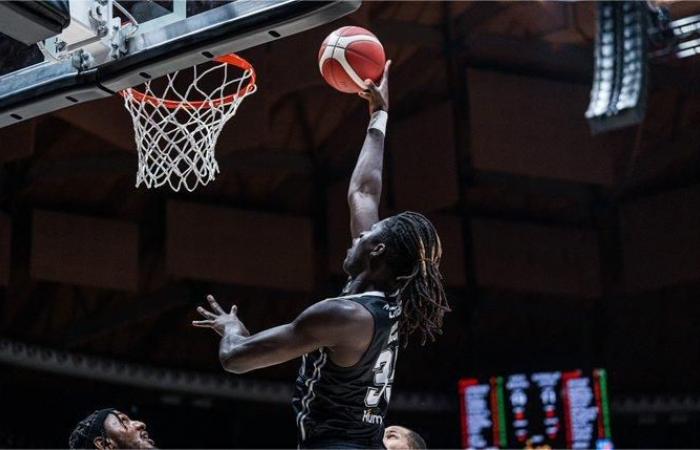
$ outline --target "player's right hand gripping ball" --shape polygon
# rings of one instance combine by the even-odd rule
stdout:
[[[364,80],[370,79],[377,83],[381,80],[385,63],[385,53],[381,43],[374,34],[364,28],[353,26],[346,26],[333,31],[322,43],[319,53],[319,68],[325,80],[334,88],[345,93],[356,93],[366,89]]]

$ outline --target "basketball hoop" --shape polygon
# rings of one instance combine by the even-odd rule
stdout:
[[[171,73],[160,79],[146,81],[140,89],[129,88],[121,92],[125,105],[133,120],[138,157],[137,187],[143,183],[148,188],[155,188],[168,184],[176,192],[182,187],[191,192],[199,185],[203,186],[213,180],[219,171],[214,152],[218,138],[226,122],[234,116],[238,107],[246,97],[256,91],[256,74],[251,64],[234,53],[214,58],[212,62]]]

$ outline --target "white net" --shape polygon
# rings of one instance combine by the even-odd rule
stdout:
[[[157,80],[150,80],[138,89],[130,88],[122,92],[125,104],[133,119],[138,156],[137,187],[143,184],[148,188],[155,188],[168,184],[175,192],[183,188],[190,192],[214,179],[219,170],[215,155],[215,146],[224,126],[235,114],[239,106],[246,96],[256,91],[254,70],[248,63],[234,55],[228,55],[204,66],[197,66],[170,74]]]

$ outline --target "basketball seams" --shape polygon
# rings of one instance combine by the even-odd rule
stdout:
[[[375,37],[368,35],[356,35],[354,36],[340,36],[337,41],[337,45],[341,45],[347,48],[350,45],[356,42],[371,42],[383,47],[380,41]]]
[[[356,49],[328,44],[324,47],[329,48],[338,49],[345,50],[346,53],[349,52],[364,59],[366,61],[371,62],[380,66],[384,65],[370,58],[366,55]],[[324,49],[324,57],[323,62],[324,62],[329,58],[325,56],[326,53]],[[369,41],[355,41],[358,42],[371,42]]]
[[[326,67],[326,71],[324,73],[330,83],[335,86],[343,84],[342,80],[339,80],[336,75],[337,71],[344,71],[343,67],[338,60],[334,58],[330,58],[327,63],[325,67]]]
[[[372,59],[368,57],[364,54],[356,50],[350,49],[345,49],[346,55],[349,53],[353,55],[353,57],[361,59],[378,67],[380,71],[381,72],[383,68],[383,65]],[[347,55],[346,58],[347,60]],[[372,77],[367,77],[370,78]]]
[[[342,67],[347,74],[350,78],[360,89],[365,90],[364,80],[358,75],[347,60],[345,53],[348,49],[343,49],[339,53],[338,57],[334,58]]]
[[[337,29],[327,37],[322,45],[323,52],[319,59],[319,69],[323,75],[323,65],[325,61],[332,57],[338,42],[341,37]],[[334,37],[335,42],[331,44],[331,40],[332,42]]]
[[[339,45],[340,42],[343,37],[341,32],[339,33],[338,38],[333,46],[333,59],[340,65],[341,69],[345,71],[348,76],[356,83],[356,81],[353,77],[353,75],[358,76],[350,66],[345,57],[345,48]],[[334,84],[341,84],[334,69],[333,74]],[[348,71],[349,68],[351,72]]]
[[[333,48],[330,46],[325,46],[321,55],[320,54],[319,63],[319,69],[323,74],[323,69],[325,62],[332,58]]]
[[[329,62],[326,72],[323,68],[328,60],[335,60],[334,55],[338,42],[341,37],[340,33],[336,30],[328,36],[324,42],[323,55],[319,62],[319,66],[322,76],[330,78],[333,84],[337,84],[337,80],[335,76],[335,71]]]

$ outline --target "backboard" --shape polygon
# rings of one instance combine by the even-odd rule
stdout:
[[[71,24],[59,35],[31,45],[26,45],[0,33],[0,128],[75,104],[110,96],[122,90],[174,71],[206,62],[217,56],[242,50],[292,35],[332,21],[356,10],[360,5],[360,0],[307,1],[303,0],[160,1],[70,0]]]

